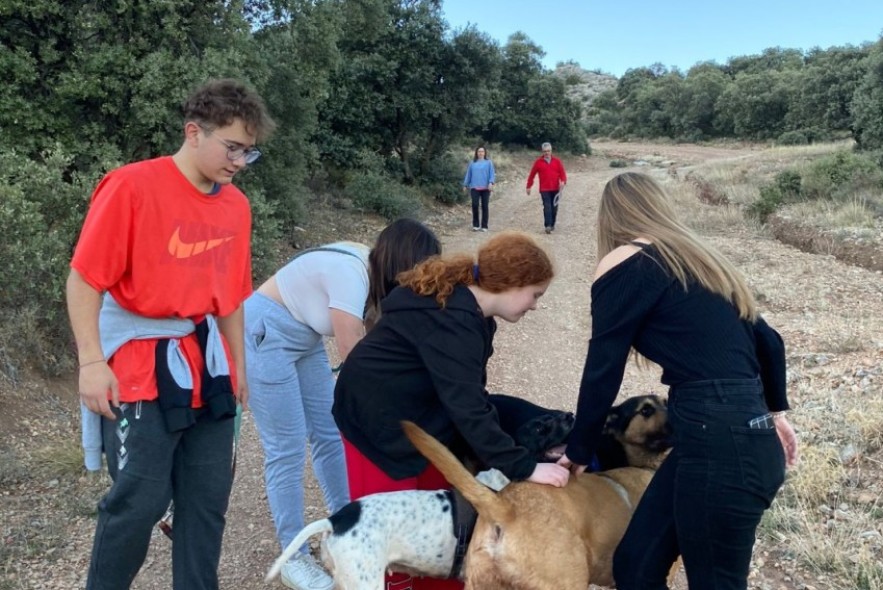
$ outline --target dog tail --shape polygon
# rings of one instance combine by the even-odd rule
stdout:
[[[447,481],[457,489],[476,510],[480,514],[494,522],[499,522],[510,519],[511,514],[511,507],[506,500],[500,497],[493,491],[479,482],[445,446],[414,423],[407,421],[403,421],[402,426],[407,437],[423,456],[427,458],[443,475]]]
[[[327,533],[332,532],[332,525],[330,519],[323,519],[314,522],[304,527],[296,537],[292,540],[272,566],[265,578],[265,582],[269,582],[273,579],[280,573],[281,569],[308,539],[314,535],[321,533]]]

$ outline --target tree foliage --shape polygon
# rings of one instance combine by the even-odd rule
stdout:
[[[586,138],[578,123],[581,118],[581,107],[565,95],[566,85],[562,79],[543,69],[541,60],[545,52],[523,32],[517,32],[509,37],[507,44],[503,48],[499,91],[494,96],[494,114],[488,125],[487,137],[492,141],[513,145],[525,145],[537,147],[544,141],[548,141],[560,149],[584,154],[588,149]]]
[[[808,143],[851,134],[861,146],[881,147],[883,76],[880,72],[879,44],[873,45],[834,47],[825,50],[814,48],[806,52],[793,49],[770,48],[757,55],[733,57],[724,66],[709,61],[697,64],[684,75],[676,70],[670,71],[660,64],[630,69],[620,79],[614,95],[602,95],[591,105],[588,115],[588,128],[592,133],[623,137],[664,137],[680,140],[696,140],[724,137],[753,140],[777,140],[781,143]]]
[[[172,152],[181,144],[180,103],[194,87],[213,77],[235,77],[252,85],[264,96],[279,129],[262,148],[266,156],[237,180],[253,199],[255,270],[269,273],[269,251],[308,213],[311,191],[327,191],[354,205],[386,214],[415,210],[427,195],[447,203],[458,200],[462,162],[453,159],[451,147],[462,142],[488,142],[535,147],[548,140],[561,152],[588,153],[586,131],[621,136],[660,136],[692,140],[726,136],[798,143],[851,132],[863,149],[883,148],[883,50],[880,45],[799,51],[772,47],[759,55],[732,58],[725,66],[703,62],[685,73],[656,64],[627,71],[614,90],[599,95],[582,117],[581,106],[566,96],[567,82],[542,67],[543,49],[520,31],[501,46],[475,27],[452,31],[442,17],[441,0],[176,0],[5,0],[0,7],[0,164],[0,248],[14,278],[0,289],[0,313],[23,309],[23,302],[32,302],[27,333],[44,333],[50,350],[68,337],[59,320],[62,278],[95,181],[108,170],[126,162]]]
[[[5,73],[0,98],[0,248],[9,278],[0,289],[0,310],[5,320],[27,307],[27,328],[0,333],[0,359],[16,333],[45,338],[46,350],[64,349],[68,334],[60,318],[65,270],[95,181],[107,171],[126,162],[174,152],[181,143],[180,104],[193,88],[210,78],[235,77],[259,90],[279,127],[261,150],[267,155],[236,179],[253,201],[255,270],[259,275],[269,273],[269,254],[307,213],[311,190],[332,191],[357,206],[389,215],[416,210],[426,194],[447,203],[458,200],[462,164],[450,156],[452,144],[505,137],[507,142],[532,146],[549,139],[560,149],[585,151],[586,139],[577,125],[579,109],[538,61],[543,51],[523,34],[505,49],[474,27],[452,32],[442,17],[441,0],[82,0],[5,0],[0,7],[0,69]]]
[[[883,150],[883,38],[874,47],[867,60],[866,72],[853,98],[852,105],[854,124],[855,139],[860,148],[870,150]]]

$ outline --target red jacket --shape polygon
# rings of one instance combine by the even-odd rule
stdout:
[[[532,167],[527,180],[527,188],[532,189],[534,178],[538,173],[539,176],[539,189],[541,192],[548,191],[559,191],[561,182],[567,183],[566,173],[562,162],[553,155],[548,163],[543,157],[539,157],[535,162]]]

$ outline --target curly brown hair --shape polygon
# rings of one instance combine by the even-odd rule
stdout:
[[[506,231],[493,236],[479,248],[476,259],[469,255],[434,256],[419,264],[412,270],[401,273],[399,279],[400,284],[410,288],[419,295],[434,295],[440,305],[444,306],[456,285],[476,285],[488,292],[499,293],[512,289],[549,282],[554,276],[553,264],[547,252],[530,236],[522,232]]]
[[[255,136],[259,142],[265,140],[275,129],[275,123],[269,115],[262,99],[253,89],[234,79],[218,79],[208,81],[193,92],[181,106],[184,122],[193,121],[210,131],[232,124],[235,119],[242,119],[247,131]]]

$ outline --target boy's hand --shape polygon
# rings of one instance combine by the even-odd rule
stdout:
[[[111,420],[116,420],[115,416],[111,410],[111,404],[115,407],[119,407],[119,390],[117,378],[106,362],[102,361],[92,364],[87,364],[79,369],[78,387],[81,399],[88,409],[94,413],[99,414]],[[111,400],[108,400],[108,391],[111,391]]]

